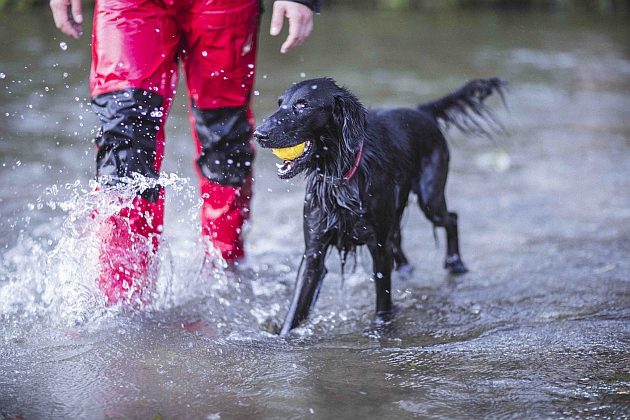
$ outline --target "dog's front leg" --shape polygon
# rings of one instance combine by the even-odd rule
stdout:
[[[319,211],[310,209],[306,206],[305,211],[304,229],[305,251],[296,282],[289,310],[285,318],[280,334],[282,336],[287,335],[291,329],[296,328],[302,322],[308,318],[310,311],[316,302],[323,279],[326,274],[325,257],[331,242],[331,235],[320,230]]]
[[[393,263],[393,253],[388,241],[383,242],[368,244],[369,249],[373,260],[373,271],[376,293],[376,314],[377,318],[386,318],[391,312],[392,307],[391,292],[391,275]]]
[[[298,277],[295,286],[294,292],[289,310],[285,318],[280,334],[282,336],[287,335],[290,331],[308,318],[311,309],[315,305],[322,282],[326,272],[323,255],[314,256],[306,255],[304,261],[304,268],[302,272],[298,273]]]

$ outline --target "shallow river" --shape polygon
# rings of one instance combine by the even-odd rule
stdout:
[[[285,313],[302,250],[301,219],[303,181],[278,181],[272,154],[258,151],[252,228],[248,238],[249,261],[238,273],[224,272],[220,264],[205,264],[197,234],[198,202],[183,87],[169,122],[166,158],[167,217],[159,283],[153,304],[141,311],[105,308],[94,286],[95,248],[87,215],[95,197],[89,193],[95,154],[92,142],[96,121],[90,112],[86,82],[89,63],[88,40],[72,41],[57,35],[46,12],[29,14],[4,14],[0,21],[0,418],[398,418],[434,416],[446,418],[509,417],[581,417],[626,418],[630,416],[630,122],[630,27],[626,18],[555,14],[471,12],[425,14],[327,11],[316,19],[316,32],[300,50],[285,57],[278,53],[280,42],[263,33],[254,106],[259,120],[273,111],[276,98],[291,81],[328,74],[355,91],[367,106],[413,105],[444,94],[471,78],[497,75],[510,82],[507,112],[498,101],[491,103],[509,132],[491,139],[467,138],[451,130],[452,164],[447,193],[450,207],[459,213],[463,256],[471,271],[462,277],[449,277],[442,268],[444,237],[435,245],[431,227],[412,203],[405,217],[404,246],[415,269],[409,278],[395,278],[393,290],[398,316],[385,329],[371,326],[374,296],[368,252],[359,253],[356,271],[341,278],[337,255],[330,255],[329,274],[310,322],[283,340],[266,332],[267,326]]]

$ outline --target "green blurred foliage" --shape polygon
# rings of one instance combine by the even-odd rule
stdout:
[[[377,9],[413,9],[426,10],[487,8],[504,9],[518,9],[569,10],[573,9],[582,11],[587,10],[603,14],[618,13],[630,13],[630,0],[323,0],[324,7],[341,5],[351,7],[365,8],[366,6]]]

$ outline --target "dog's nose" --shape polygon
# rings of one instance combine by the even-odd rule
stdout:
[[[264,141],[269,139],[269,133],[261,130],[260,129],[256,129],[253,134],[254,137],[259,141]]]

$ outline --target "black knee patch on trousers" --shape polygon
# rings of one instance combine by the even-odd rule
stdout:
[[[96,177],[108,177],[107,185],[116,185],[122,177],[130,177],[134,172],[149,178],[158,179],[158,174],[154,167],[156,152],[157,134],[160,129],[160,125],[163,112],[163,96],[141,89],[129,88],[96,96],[92,100],[92,109],[98,116],[101,122],[101,128],[95,140],[98,147],[96,163]],[[143,191],[141,196],[154,202],[157,201],[160,189],[157,187]]]
[[[250,141],[252,130],[247,115],[247,107],[212,109],[214,110],[202,110],[193,104],[192,110],[195,122],[195,129],[202,148],[197,164],[202,175],[211,181],[226,186],[240,187],[250,175],[254,154]]]

